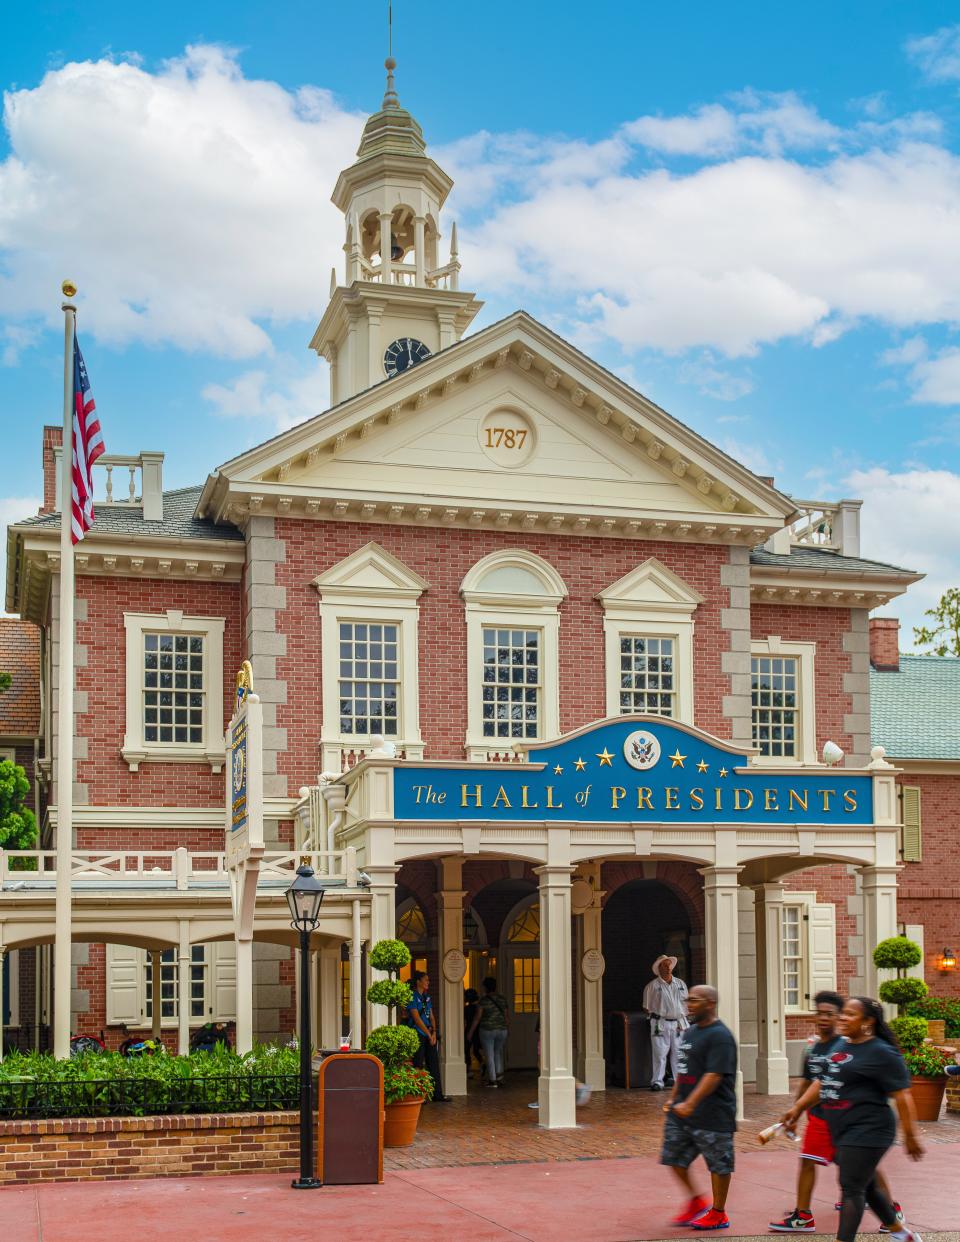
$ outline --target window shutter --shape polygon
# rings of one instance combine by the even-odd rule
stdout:
[[[924,954],[920,963],[907,969],[905,974],[909,977],[916,977],[922,980],[925,976],[925,948],[924,925],[914,925],[906,924],[901,926],[901,933],[907,938],[918,944]]]
[[[106,1019],[108,1025],[139,1025],[144,1021],[145,960],[143,951],[130,946],[106,944]]]
[[[902,813],[902,855],[905,862],[922,862],[921,801],[921,789],[917,787],[903,786],[901,791]]]
[[[809,906],[808,922],[809,1004],[813,1008],[813,997],[822,990],[836,990],[836,911],[833,903],[816,903]]]
[[[210,955],[210,980],[209,1003],[212,1007],[212,1019],[225,1021],[236,1019],[237,999],[237,977],[235,943],[231,941],[214,943],[207,948]]]

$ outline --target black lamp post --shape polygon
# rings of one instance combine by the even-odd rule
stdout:
[[[300,942],[300,1176],[292,1181],[292,1187],[298,1189],[319,1188],[322,1184],[314,1175],[312,1113],[312,1050],[309,964],[310,960],[309,937],[317,929],[324,890],[310,866],[304,863],[298,867],[296,877],[286,895],[292,918],[292,927],[299,932]]]

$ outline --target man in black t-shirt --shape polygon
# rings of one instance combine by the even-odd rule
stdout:
[[[673,1223],[703,1231],[725,1229],[731,1224],[724,1208],[734,1167],[734,1134],[736,1130],[736,1100],[737,1044],[731,1032],[717,1017],[717,991],[703,984],[689,991],[688,1007],[691,1024],[680,1038],[677,1076],[671,1096],[664,1106],[666,1117],[660,1162],[671,1168],[691,1197]],[[688,1168],[698,1155],[703,1155],[711,1176],[713,1203],[695,1190]]]

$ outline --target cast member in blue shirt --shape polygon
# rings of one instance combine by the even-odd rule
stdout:
[[[434,1086],[433,1102],[449,1102],[450,1097],[443,1095],[438,1048],[438,1037],[432,999],[429,993],[430,980],[426,972],[418,971],[413,976],[413,998],[407,1009],[408,1024],[416,1031],[420,1039],[420,1047],[413,1063],[418,1067],[426,1069],[432,1078]]]

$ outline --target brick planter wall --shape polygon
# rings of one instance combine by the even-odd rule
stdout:
[[[299,1159],[299,1113],[291,1111],[180,1116],[88,1118],[0,1122],[0,1185],[46,1181],[115,1180],[143,1177],[192,1176],[263,1172],[296,1173]]]
[[[960,1077],[950,1076],[947,1080],[946,1102],[947,1111],[951,1112],[960,1113]],[[960,1039],[949,1038],[943,1041],[941,1046],[950,1047],[960,1050]]]

